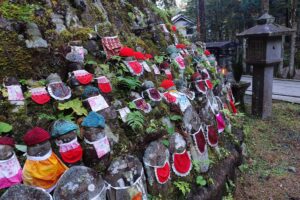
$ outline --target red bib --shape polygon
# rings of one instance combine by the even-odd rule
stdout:
[[[206,89],[205,84],[203,80],[199,80],[195,82],[195,84],[197,91],[203,94],[207,93],[206,92]]]
[[[74,73],[74,74],[79,83],[83,84],[84,85],[88,84],[92,81],[93,77],[93,75],[85,70],[77,70],[72,72]]]
[[[205,138],[202,127],[198,132],[194,133],[193,136],[194,141],[197,148],[196,147],[197,151],[201,154],[199,155],[203,155],[205,152],[207,147],[206,146],[206,142]]]
[[[161,96],[161,95],[158,90],[154,88],[149,88],[151,89],[147,89],[146,91],[148,95],[149,98],[153,101],[160,101],[162,97]]]
[[[167,161],[163,167],[155,167],[155,173],[157,181],[161,184],[163,184],[167,182],[169,180],[170,176],[170,165],[168,161]]]
[[[40,87],[38,88],[33,88],[30,90],[31,94],[31,98],[35,103],[40,104],[41,104],[41,105],[46,103],[50,101],[50,97],[48,93],[45,88],[46,87]]]
[[[218,144],[218,135],[217,131],[213,125],[209,125],[208,127],[207,125],[207,134],[208,144],[212,147],[216,147]]]
[[[139,98],[135,100],[132,102],[136,105],[137,109],[144,111],[145,113],[149,113],[152,109],[150,104],[148,104],[143,98]]]
[[[164,99],[169,103],[176,103],[177,99],[177,97],[173,95],[169,92],[165,92],[164,94],[163,92]]]
[[[234,103],[232,99],[230,99],[230,106],[232,110],[232,111],[235,115],[237,112],[237,110]]]
[[[135,61],[131,61],[127,62],[127,65],[130,71],[133,75],[137,75],[138,76],[142,74],[143,72],[143,67],[139,62]]]
[[[175,173],[179,176],[187,176],[192,168],[192,164],[191,159],[189,154],[186,150],[182,153],[174,153],[173,156],[173,161],[172,168]]]
[[[211,81],[208,79],[205,80],[205,81],[207,88],[212,89],[213,89],[213,85]]]
[[[166,69],[165,72],[167,79],[172,80],[173,78],[171,71],[168,69]]]
[[[109,80],[104,76],[99,77],[97,78],[98,86],[101,91],[101,92],[106,93],[110,93],[112,91],[112,87]]]
[[[81,146],[78,146],[77,148],[70,150],[66,152],[60,152],[60,154],[62,158],[62,160],[66,163],[70,163],[70,164],[78,162],[82,159],[83,151]]]

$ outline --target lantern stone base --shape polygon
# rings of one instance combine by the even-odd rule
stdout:
[[[263,119],[270,117],[271,117],[272,113],[272,95],[273,75],[274,67],[270,65],[254,65],[253,70],[253,74],[252,89],[253,93],[252,98],[252,114],[260,117]]]

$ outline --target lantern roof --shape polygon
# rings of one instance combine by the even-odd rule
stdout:
[[[275,19],[273,16],[267,13],[266,13],[257,19],[257,25],[246,30],[242,32],[237,34],[238,37],[248,37],[269,36],[267,37],[274,36],[278,36],[290,34],[296,30],[289,28],[288,28],[284,26],[274,23]]]

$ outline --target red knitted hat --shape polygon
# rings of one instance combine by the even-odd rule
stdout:
[[[34,127],[34,128],[28,131],[27,132],[23,137],[23,139],[24,143],[28,146],[30,146],[44,142],[50,139],[51,136],[50,135],[47,131],[39,127]]]
[[[147,59],[152,59],[154,57],[150,54],[144,54],[144,57]]]
[[[134,57],[138,60],[145,60],[145,57],[143,53],[139,52],[134,52]]]
[[[175,32],[177,31],[177,27],[174,25],[172,25],[171,28],[172,31]]]
[[[175,86],[174,82],[172,80],[166,79],[167,80],[163,80],[160,86],[161,87],[165,89],[169,89],[171,87]]]
[[[184,44],[177,44],[176,47],[178,49],[185,49],[186,47],[186,45]]]
[[[192,78],[191,76],[192,81],[196,81],[197,79],[201,79],[202,77],[200,73],[199,72],[195,72],[192,76]]]
[[[205,50],[204,54],[207,56],[211,55],[210,51],[209,50]]]
[[[124,46],[126,47],[121,48],[119,55],[123,57],[133,57],[134,55],[134,50],[131,48]]]
[[[0,138],[0,145],[8,145],[14,147],[15,146],[15,142],[13,138],[5,136],[1,137]]]

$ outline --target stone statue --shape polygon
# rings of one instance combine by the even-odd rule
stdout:
[[[4,136],[0,138],[0,190],[6,188],[10,187],[14,185],[19,184],[22,182],[22,169],[16,155],[15,154],[14,149],[15,145],[15,141],[10,137]]]
[[[55,190],[53,196],[54,200],[64,200],[68,199],[87,200],[106,200],[106,189],[104,181],[99,173],[92,169],[84,166],[74,166],[67,170],[63,175],[58,182]]]
[[[68,168],[52,151],[51,145],[49,141],[50,137],[51,137],[49,133],[45,130],[39,127],[35,127],[30,130],[24,135],[23,140],[27,147],[27,158],[23,170],[23,181],[25,185],[28,185],[41,188],[46,190],[47,192],[51,192],[55,187],[57,182],[60,177]]]
[[[79,143],[77,138],[78,126],[72,122],[65,120],[62,119],[55,121],[52,127],[51,134],[52,138],[54,138],[56,143],[59,148],[59,150],[60,156],[65,163],[70,166],[78,164],[80,164],[82,159],[83,151],[81,146]]]
[[[134,199],[147,200],[147,189],[143,166],[141,162],[136,157],[129,155],[125,156],[119,157],[112,162],[107,171],[106,178],[105,177],[108,187],[108,192],[107,190],[109,200],[129,200]]]

